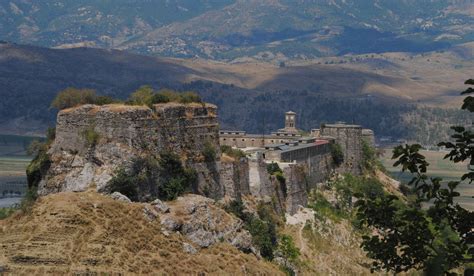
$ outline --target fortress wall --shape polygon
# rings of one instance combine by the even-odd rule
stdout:
[[[305,164],[307,167],[308,175],[311,179],[310,184],[314,186],[318,183],[322,182],[328,179],[330,175],[335,168],[331,152],[330,143],[326,143],[324,144],[315,145],[304,147],[299,148],[296,150],[291,150],[285,151],[281,153],[281,160],[284,162],[288,162],[290,163],[295,161],[299,164]]]
[[[375,136],[373,131],[369,129],[363,129],[362,132],[362,137],[368,144],[369,145],[375,148],[376,145],[375,140]]]
[[[344,154],[344,161],[342,165],[337,170],[345,174],[345,172],[352,173],[358,175],[362,173],[362,163],[363,159],[362,154],[362,127],[354,125],[323,125],[321,128],[321,135],[326,136],[330,136],[334,138],[336,143],[340,145]]]
[[[169,103],[155,105],[153,109],[142,106],[130,106],[114,104],[101,106],[91,105],[86,105],[61,111],[57,116],[56,138],[48,152],[51,156],[52,164],[45,179],[40,183],[39,194],[45,194],[63,191],[82,191],[94,184],[99,191],[103,189],[119,167],[130,164],[134,158],[141,156],[157,156],[164,150],[169,150],[179,155],[185,163],[200,170],[200,182],[197,186],[208,185],[212,192],[223,190],[219,187],[219,174],[216,164],[195,165],[203,162],[202,152],[208,143],[214,147],[220,157],[217,115],[217,109],[214,105],[206,104],[187,104]],[[84,133],[89,129],[98,134],[98,143],[92,147],[88,145]],[[207,178],[218,179],[210,184],[206,182]]]
[[[298,210],[300,206],[307,207],[309,189],[308,184],[308,180],[306,177],[308,174],[307,167],[302,164],[290,164],[289,166],[284,168],[283,170],[286,181],[286,198],[285,202],[286,212],[291,215],[295,214]]]
[[[241,197],[242,195],[246,195],[250,194],[249,177],[249,163],[247,158],[242,158],[233,162],[220,162],[220,182],[223,189],[223,195],[236,199]]]

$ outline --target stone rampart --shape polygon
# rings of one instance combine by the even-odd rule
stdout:
[[[116,104],[100,106],[92,105],[85,105],[60,111],[57,118],[56,138],[48,152],[51,158],[52,164],[46,176],[39,184],[39,193],[44,195],[49,193],[65,191],[82,191],[92,186],[100,190],[104,189],[117,168],[131,163],[135,157],[157,156],[164,151],[170,151],[179,155],[184,163],[191,166],[204,162],[203,150],[209,145],[215,148],[218,162],[219,152],[217,107],[209,104],[188,104],[169,103],[154,105],[153,109],[143,106],[129,106]],[[211,190],[220,190],[219,185],[218,171],[216,176],[206,168],[206,173],[217,179]],[[201,183],[197,187],[205,181],[200,176]],[[210,167],[219,167],[211,164]]]
[[[344,161],[338,169],[339,172],[356,174],[357,175],[362,173],[362,164],[363,160],[362,151],[362,127],[357,125],[334,124],[332,125],[327,124],[321,127],[321,136],[329,136],[335,138],[335,142],[340,145],[344,155]]]

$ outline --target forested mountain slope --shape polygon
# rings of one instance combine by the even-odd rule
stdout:
[[[268,63],[252,62],[231,64],[201,60],[189,60],[158,58],[136,55],[121,51],[84,48],[60,50],[10,44],[0,44],[0,120],[2,133],[28,134],[42,134],[47,125],[53,125],[56,111],[48,108],[50,103],[59,90],[71,87],[96,89],[99,94],[126,99],[130,93],[142,85],[148,84],[157,89],[166,87],[181,90],[196,90],[206,101],[218,104],[221,128],[240,129],[258,133],[269,132],[283,126],[283,112],[292,110],[298,113],[298,126],[307,130],[314,128],[325,122],[343,121],[362,124],[375,130],[378,135],[388,135],[396,137],[417,137],[416,133],[446,133],[438,130],[465,119],[463,113],[436,108],[451,102],[456,105],[461,98],[457,96],[472,67],[472,48],[468,45],[442,53],[433,52],[428,55],[393,54],[348,56],[337,58],[319,59],[310,63],[290,64],[281,68]],[[437,137],[422,136],[427,141],[438,141]]]

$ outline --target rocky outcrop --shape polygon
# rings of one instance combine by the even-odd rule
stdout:
[[[196,245],[201,248],[206,248],[216,243],[224,241],[228,242],[244,252],[249,252],[253,250],[252,245],[252,238],[249,232],[243,229],[244,224],[241,220],[225,212],[225,211],[214,205],[214,201],[208,198],[197,195],[188,195],[180,197],[175,201],[169,203],[170,208],[170,212],[166,213],[160,215],[161,224],[166,231],[175,232],[179,232]]]
[[[157,156],[164,151],[170,151],[179,155],[184,163],[191,167],[204,161],[203,152],[208,144],[213,146],[219,157],[218,134],[217,109],[214,105],[196,103],[188,104],[169,103],[153,105],[153,109],[144,106],[129,106],[116,104],[100,106],[92,105],[85,105],[60,111],[57,118],[56,138],[48,153],[52,162],[51,166],[39,185],[38,191],[40,195],[64,191],[83,191],[92,186],[96,187],[100,191],[105,190],[107,184],[119,167],[130,165],[134,158],[148,156]],[[218,181],[212,184],[211,190],[220,190]],[[210,184],[200,177],[201,182],[196,187]]]

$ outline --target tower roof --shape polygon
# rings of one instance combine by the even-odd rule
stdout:
[[[284,114],[292,115],[296,115],[296,113],[292,111],[288,111]]]

